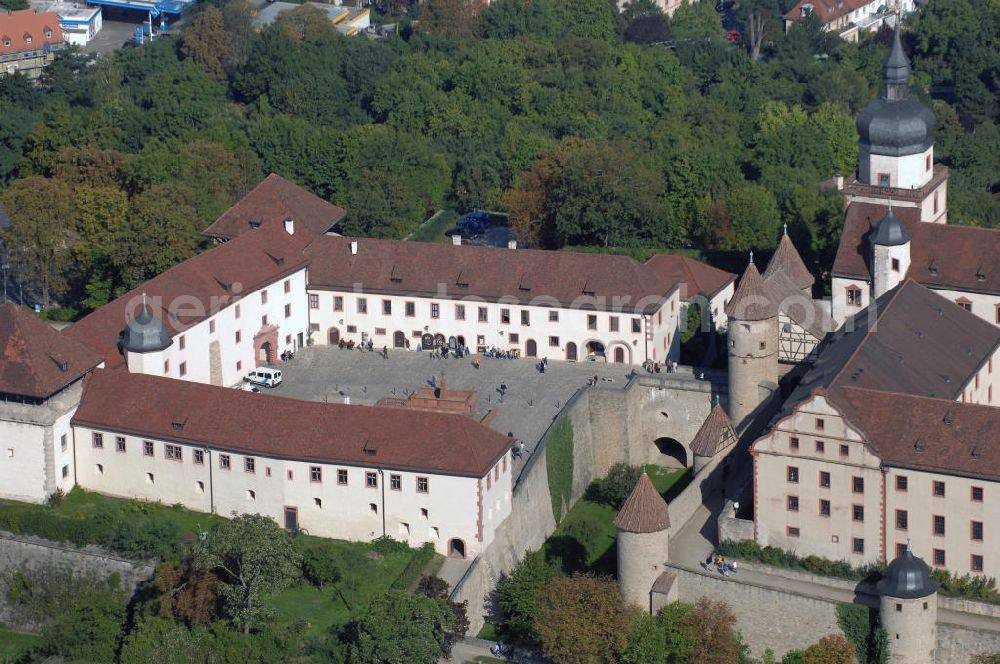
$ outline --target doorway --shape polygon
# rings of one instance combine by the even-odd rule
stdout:
[[[449,557],[466,559],[466,549],[464,541],[459,538],[453,538],[449,541],[448,552]]]
[[[686,468],[688,465],[688,454],[686,449],[680,442],[673,438],[666,437],[656,438],[654,444],[662,455],[661,460],[661,464],[667,467],[675,467]]]
[[[624,348],[619,346],[614,348],[614,363],[625,363],[625,353]]]
[[[284,507],[284,523],[285,529],[292,532],[298,532],[297,507]]]
[[[272,364],[273,350],[270,341],[266,341],[261,344],[258,355],[259,362],[268,365]]]
[[[329,345],[338,345],[340,341],[340,334],[339,329],[335,327],[331,327],[328,332]]]
[[[526,342],[526,357],[537,357],[537,345],[534,339],[528,339]]]
[[[567,361],[577,361],[577,345],[573,342],[568,342],[566,348],[566,357]]]
[[[404,348],[406,341],[405,334],[401,331],[396,331],[393,335],[393,344],[394,348]]]

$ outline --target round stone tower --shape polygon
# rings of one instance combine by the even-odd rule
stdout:
[[[770,390],[777,389],[778,375],[778,308],[750,256],[751,260],[732,299],[725,307],[728,318],[728,400],[730,420],[738,431],[748,416],[764,401]]]
[[[872,248],[872,260],[871,265],[873,296],[877,298],[898,285],[905,277],[910,264],[910,248],[911,234],[898,218],[894,216],[890,205],[886,214],[875,227],[870,236],[870,244]]]
[[[878,584],[880,596],[880,613],[882,625],[887,632],[890,651],[890,662],[902,664],[933,664],[935,658],[936,640],[937,592],[938,585],[931,577],[927,563],[913,555],[908,545],[906,550],[888,566],[885,576]]]
[[[635,487],[614,520],[617,531],[618,582],[625,601],[651,613],[651,591],[654,583],[664,570],[664,564],[668,558],[668,529],[670,524],[667,504],[658,493],[647,475],[643,473]]]
[[[142,306],[137,315],[129,319],[120,339],[120,349],[124,353],[129,370],[133,373],[158,373],[162,368],[162,362],[159,353],[172,345],[172,340],[161,319],[153,315],[144,295]]]

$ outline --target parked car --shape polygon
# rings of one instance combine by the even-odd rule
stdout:
[[[248,373],[244,380],[252,385],[258,385],[269,388],[274,388],[278,386],[282,383],[282,374],[280,370],[264,367],[260,367]]]
[[[460,218],[456,226],[458,231],[464,235],[478,235],[486,231],[490,224],[490,215],[485,212],[471,212]]]

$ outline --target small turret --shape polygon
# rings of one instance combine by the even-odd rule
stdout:
[[[812,298],[812,287],[816,279],[806,266],[794,244],[788,235],[786,223],[783,235],[773,256],[768,264],[763,276],[765,280],[778,270],[782,271],[795,286],[801,290],[806,297]]]
[[[913,555],[908,544],[906,550],[889,565],[883,579],[877,584],[880,595],[880,614],[882,625],[888,635],[891,661],[908,664],[934,664],[936,643],[937,583],[933,579],[925,562]]]
[[[134,373],[147,373],[147,364],[153,368],[157,363],[147,362],[147,355],[160,352],[172,346],[172,340],[162,320],[154,315],[150,307],[146,302],[144,293],[142,305],[138,313],[128,321],[125,330],[121,333],[120,348],[124,355],[130,371]]]
[[[656,490],[648,476],[644,472],[614,520],[617,531],[618,575],[619,586],[626,601],[651,613],[651,595],[654,584],[664,570],[664,564],[668,557],[668,531],[670,522],[667,504]]]
[[[693,467],[695,474],[699,473],[714,457],[727,449],[735,443],[737,439],[729,417],[717,402],[691,442],[690,448],[694,458]]]
[[[751,260],[732,299],[726,306],[728,321],[728,378],[729,388],[728,401],[730,418],[734,427],[739,428],[744,422],[777,387],[778,379],[778,308],[753,262],[751,253]]]
[[[890,202],[887,213],[878,223],[873,230],[870,237],[872,252],[871,270],[873,282],[873,297],[877,298],[898,285],[906,276],[910,263],[910,233],[900,220],[893,214]]]

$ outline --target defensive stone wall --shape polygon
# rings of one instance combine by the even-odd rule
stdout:
[[[15,573],[23,574],[32,582],[48,579],[94,579],[107,580],[116,573],[120,580],[120,586],[130,596],[138,584],[152,577],[155,570],[155,562],[130,560],[116,556],[96,546],[77,548],[70,544],[58,543],[35,537],[16,535],[0,530],[0,622],[24,629],[33,629],[39,626],[25,620],[19,609],[11,604],[8,596],[9,582]]]

